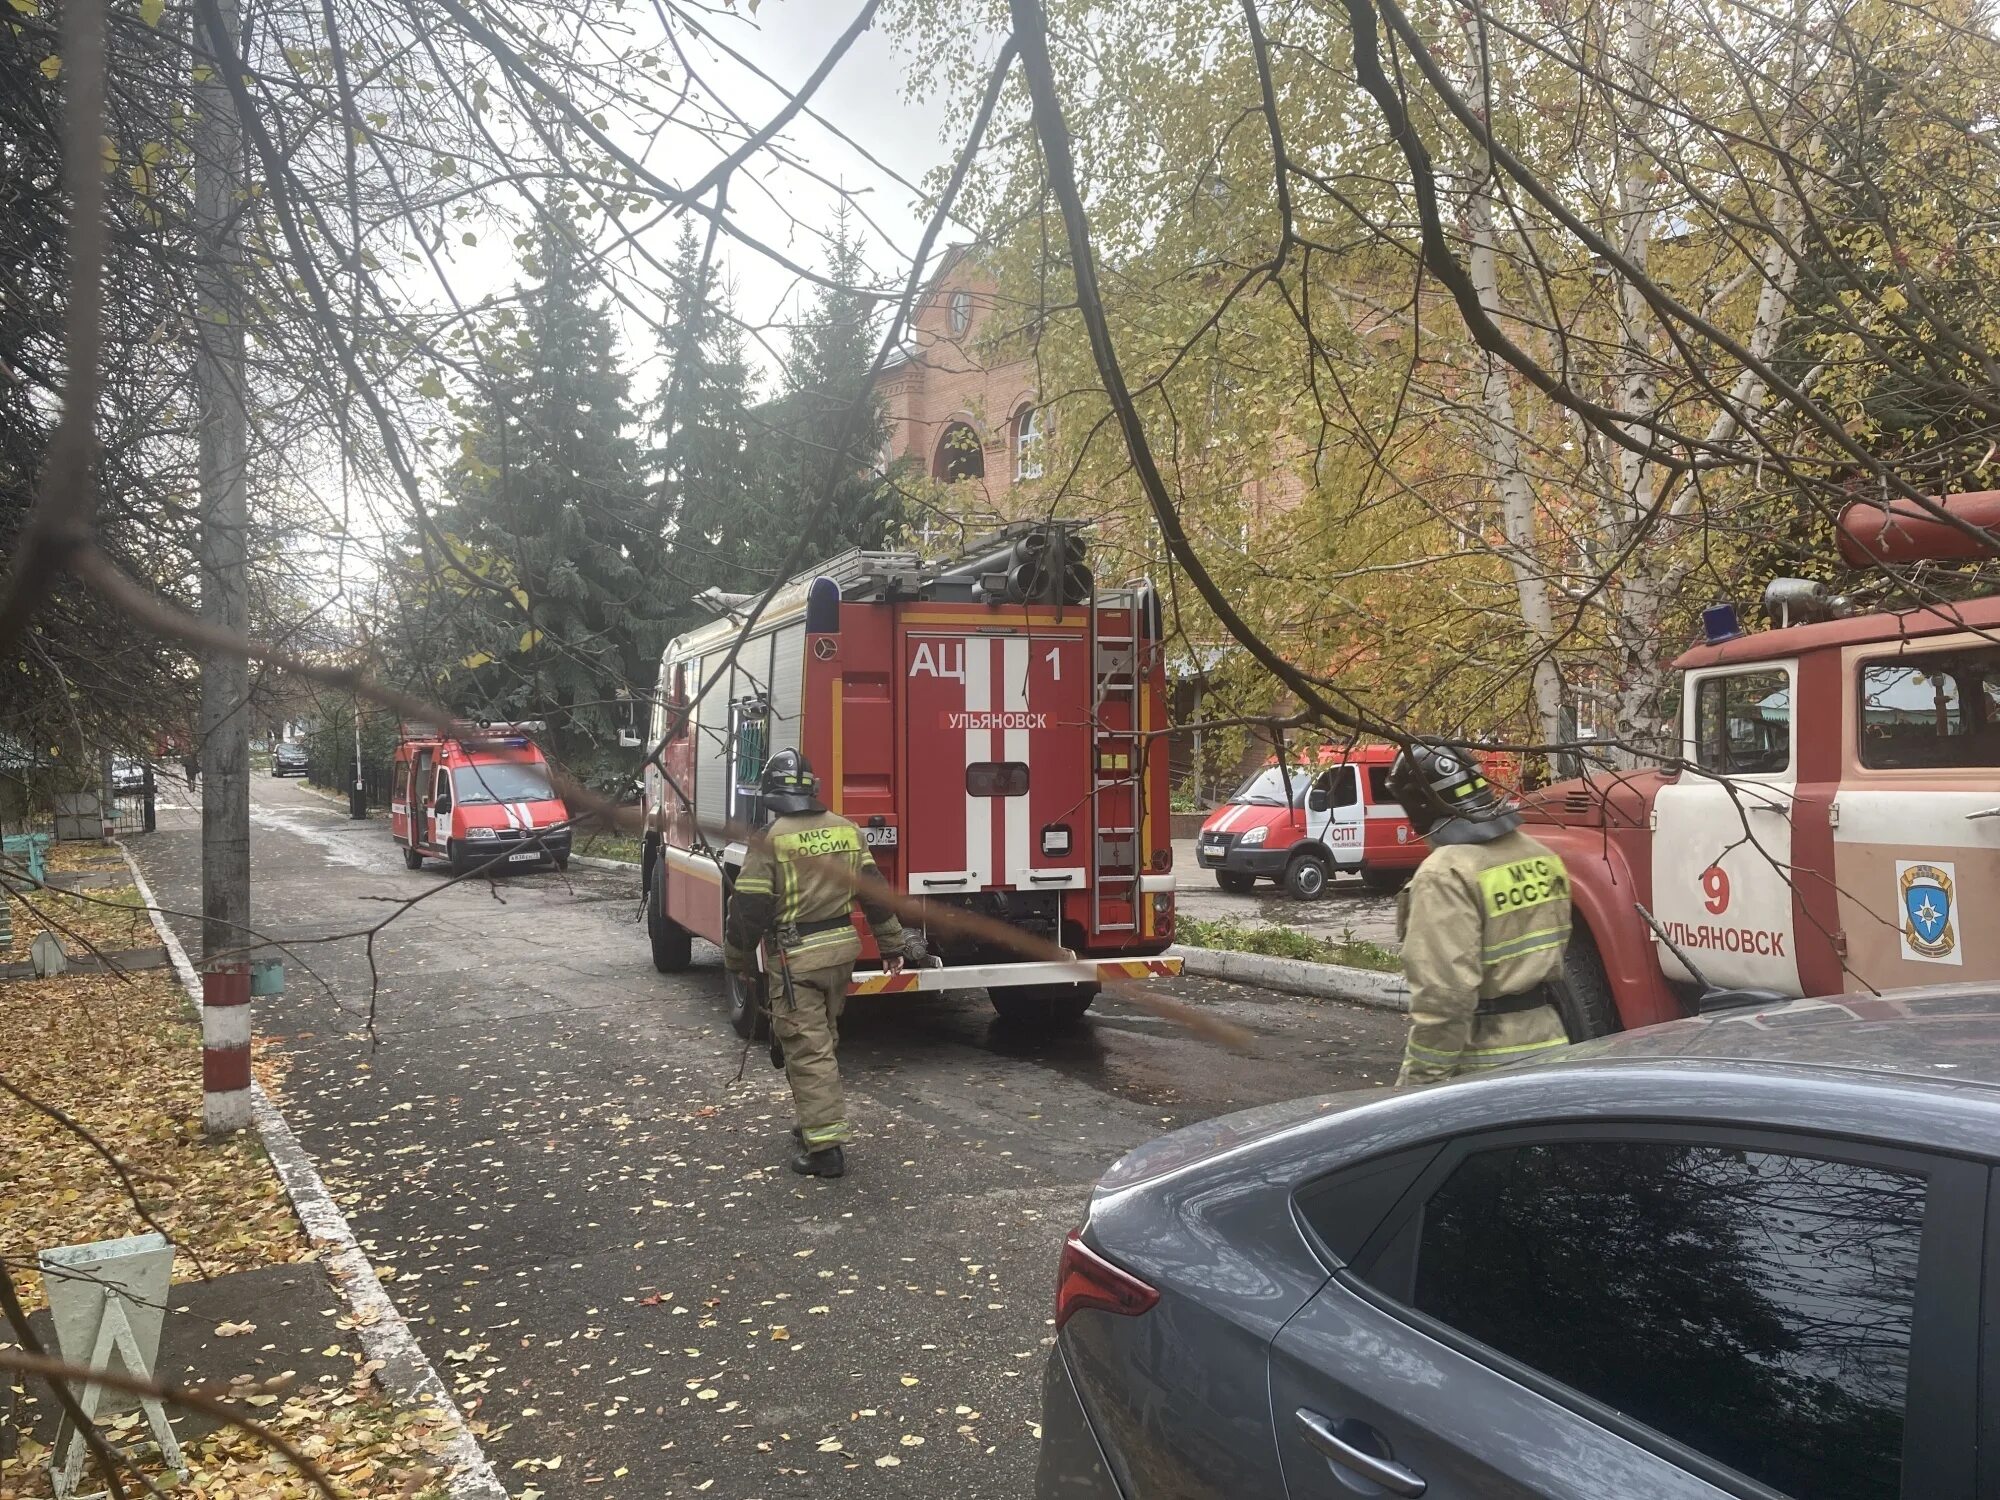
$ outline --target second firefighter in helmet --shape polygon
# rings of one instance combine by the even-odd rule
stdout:
[[[870,891],[881,879],[859,828],[819,803],[817,780],[802,753],[783,749],[768,758],[759,785],[770,822],[751,846],[736,880],[725,919],[725,963],[731,971],[754,979],[760,941],[765,947],[771,1020],[794,1099],[800,1149],[791,1166],[804,1175],[839,1176],[845,1171],[843,1144],[851,1139],[837,1059],[838,1025],[852,971],[863,950],[851,916],[858,901],[890,973],[900,972],[905,936],[895,914]]]
[[[1406,747],[1389,770],[1388,788],[1432,848],[1399,899],[1398,922],[1412,1021],[1398,1083],[1428,1083],[1491,1067],[1561,1046],[1568,1040],[1558,1006],[1563,960],[1572,922],[1569,882],[1563,863],[1552,850],[1521,831],[1521,817],[1465,751],[1421,743]]]

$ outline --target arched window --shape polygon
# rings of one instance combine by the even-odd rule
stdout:
[[[1031,403],[1018,409],[1012,423],[1012,443],[1014,458],[1014,478],[1018,481],[1038,479],[1043,475],[1043,459],[1042,446],[1044,430],[1043,421],[1038,411]]]
[[[970,293],[964,290],[955,290],[950,296],[948,304],[949,327],[953,336],[962,338],[969,329],[972,318],[972,299]]]
[[[958,420],[947,426],[939,442],[933,466],[933,477],[946,483],[984,478],[983,448],[979,434],[967,423]]]

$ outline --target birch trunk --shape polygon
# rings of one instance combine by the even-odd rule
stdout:
[[[1521,442],[1507,367],[1489,353],[1483,355],[1481,406],[1484,417],[1482,437],[1500,507],[1506,544],[1505,552],[1533,659],[1531,689],[1537,731],[1543,741],[1553,743],[1565,738],[1562,678],[1553,654],[1556,634],[1547,578],[1539,557],[1535,494],[1521,459]],[[1483,307],[1497,320],[1505,314],[1498,282],[1492,168],[1487,152],[1477,150],[1471,164],[1472,183],[1467,210],[1469,242],[1468,270]],[[1489,60],[1474,36],[1474,102],[1482,117],[1490,119]]]

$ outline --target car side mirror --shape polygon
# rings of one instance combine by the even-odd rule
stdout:
[[[1331,804],[1330,793],[1324,789],[1315,788],[1308,793],[1307,802],[1308,811],[1321,812],[1328,810]]]
[[[434,812],[442,813],[451,811],[452,802],[449,794],[441,794],[434,800],[433,807]]]

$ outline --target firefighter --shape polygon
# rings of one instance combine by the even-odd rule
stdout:
[[[890,974],[901,972],[906,937],[894,913],[869,897],[866,881],[881,878],[858,827],[819,804],[817,780],[803,754],[783,749],[770,757],[761,775],[762,801],[771,821],[751,849],[736,880],[725,923],[725,961],[731,971],[755,980],[759,941],[766,942],[771,1020],[795,1103],[799,1149],[790,1166],[802,1175],[836,1178],[844,1174],[843,1143],[851,1139],[837,1062],[838,1022],[861,945],[850,916],[858,899]]]
[[[1519,814],[1461,751],[1417,743],[1399,754],[1389,773],[1388,789],[1432,848],[1399,899],[1398,924],[1413,1017],[1398,1084],[1431,1083],[1560,1047],[1568,1040],[1557,1004],[1571,917],[1569,882],[1562,860],[1543,844],[1521,832]]]

